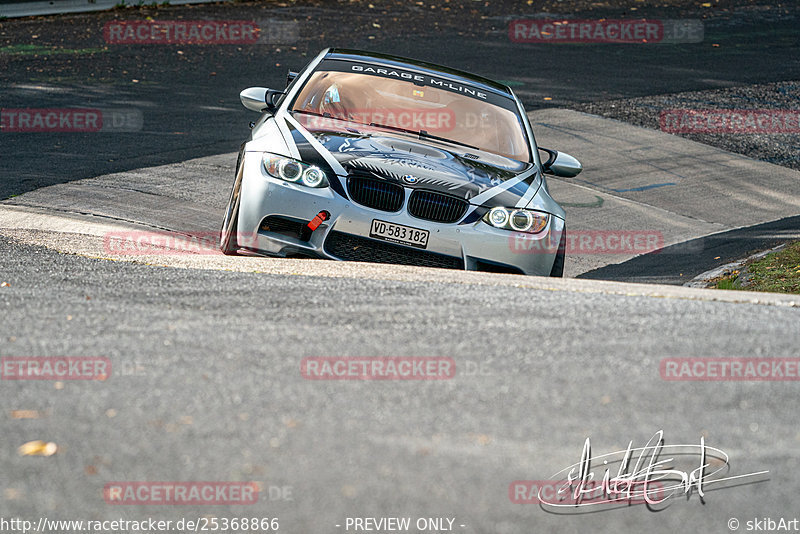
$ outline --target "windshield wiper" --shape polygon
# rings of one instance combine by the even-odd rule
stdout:
[[[291,113],[298,113],[310,115],[320,117],[327,118],[331,118],[335,119],[337,117],[334,117],[330,114],[324,114],[312,111],[302,110],[291,110]]]
[[[478,147],[465,143],[447,138],[438,136],[431,134],[424,130],[419,130],[419,136],[421,137],[448,142],[458,145],[470,148],[475,150],[482,151],[482,149]]]
[[[408,133],[418,136],[419,139],[425,138],[443,141],[480,151],[483,150],[478,147],[465,143],[447,138],[434,135],[429,133],[425,130],[413,130],[400,127],[385,125],[372,122],[368,126],[375,127],[386,128],[386,129]]]

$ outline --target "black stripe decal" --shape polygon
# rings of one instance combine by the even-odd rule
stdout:
[[[316,165],[326,173],[331,188],[339,195],[349,200],[349,198],[335,172],[323,157],[291,123],[287,121],[286,124],[291,134],[298,151],[301,160],[305,163]]]

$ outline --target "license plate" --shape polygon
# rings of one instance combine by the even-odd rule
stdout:
[[[408,245],[420,248],[427,248],[429,234],[429,230],[420,229],[392,223],[375,219],[371,222],[370,237],[392,242]]]

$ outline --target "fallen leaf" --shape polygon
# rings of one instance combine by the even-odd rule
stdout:
[[[2,282],[1,284],[0,282],[0,287],[10,287],[10,284],[7,282]]]
[[[41,440],[35,440],[21,445],[18,449],[19,454],[25,456],[51,456],[57,452],[58,448],[56,444],[52,442],[45,442]]]
[[[40,413],[36,410],[11,410],[11,417],[14,419],[37,419],[40,417]]]
[[[472,435],[471,437],[480,445],[486,445],[490,443],[491,441],[491,437],[485,434],[479,434],[477,435]]]

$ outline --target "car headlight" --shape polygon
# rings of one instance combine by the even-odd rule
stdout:
[[[520,232],[533,233],[541,232],[547,225],[549,218],[549,214],[542,212],[530,210],[499,207],[495,207],[488,211],[482,220],[493,227]]]
[[[265,153],[262,159],[263,166],[267,173],[274,177],[288,182],[301,184],[313,188],[328,187],[328,180],[326,174],[318,167],[304,163],[294,159]]]

